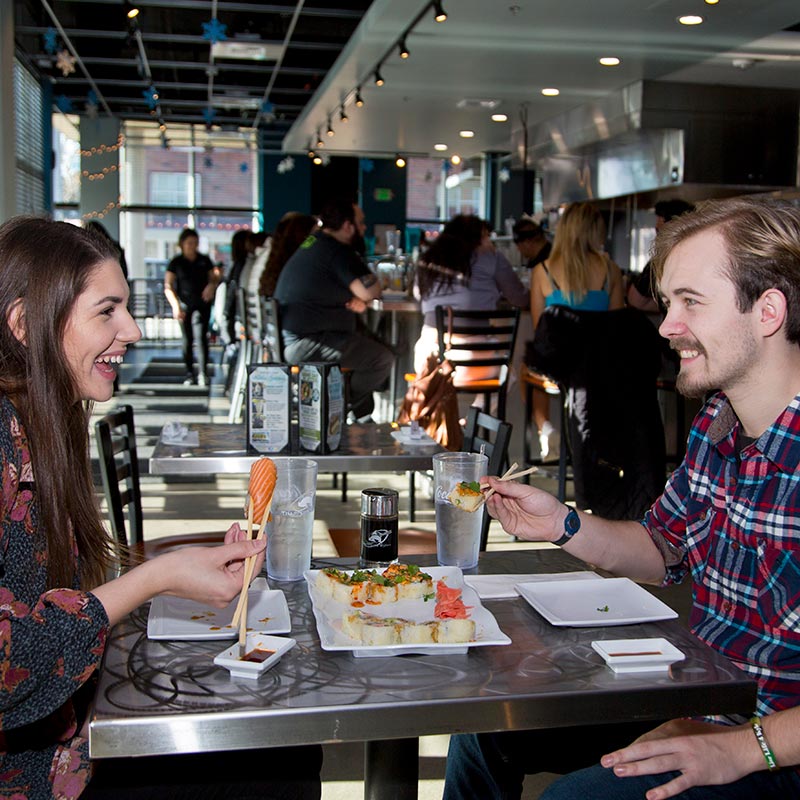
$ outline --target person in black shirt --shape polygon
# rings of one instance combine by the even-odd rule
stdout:
[[[376,277],[357,253],[365,230],[363,211],[350,201],[335,201],[328,204],[320,216],[322,229],[308,236],[281,271],[274,293],[280,307],[286,361],[294,364],[310,361],[336,362],[352,371],[350,384],[351,410],[357,419],[368,418],[373,409],[373,393],[385,385],[393,365],[394,355],[385,345],[357,330],[357,315],[365,310],[367,303],[382,296]]]
[[[184,384],[199,382],[202,387],[207,384],[207,368],[209,361],[208,331],[211,309],[217,286],[218,278],[212,262],[207,256],[198,252],[199,237],[195,230],[186,227],[180,234],[178,242],[182,254],[170,260],[165,277],[165,295],[172,309],[173,317],[182,323],[183,355],[187,373]],[[200,351],[199,373],[195,379],[193,347],[196,338]]]
[[[532,269],[540,263],[545,262],[550,255],[552,247],[546,237],[543,229],[531,217],[523,216],[513,225],[513,239],[522,257],[526,260],[528,269]]]

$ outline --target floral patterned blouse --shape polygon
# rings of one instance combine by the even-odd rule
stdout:
[[[35,486],[26,434],[12,403],[0,394],[0,474],[2,478],[2,497],[0,529],[0,797],[12,800],[42,800],[49,797],[67,800],[80,796],[90,778],[88,741],[78,735],[92,696],[94,674],[101,661],[108,631],[108,619],[102,604],[94,595],[72,588],[46,590],[47,548],[45,536],[39,531]],[[77,564],[77,547],[73,547]],[[72,535],[65,527],[64,535]]]

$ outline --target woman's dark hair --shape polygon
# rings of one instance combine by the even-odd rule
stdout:
[[[71,224],[32,217],[16,217],[0,226],[0,316],[6,322],[0,326],[0,392],[12,400],[27,434],[35,482],[39,528],[47,540],[47,587],[73,587],[77,577],[82,588],[91,589],[103,582],[114,557],[113,543],[103,527],[96,500],[89,458],[89,409],[77,397],[77,383],[69,368],[64,346],[65,329],[78,296],[84,291],[94,270],[104,261],[117,259],[116,246]],[[9,324],[17,309],[24,342],[19,340]],[[74,575],[74,546],[79,553],[79,576]]]
[[[185,227],[181,232],[178,239],[178,243],[179,247],[182,246],[186,239],[193,237],[199,240],[199,236],[196,230],[191,228]]]
[[[288,212],[281,219],[276,227],[272,237],[270,251],[267,262],[260,278],[259,289],[260,296],[270,297],[273,295],[280,273],[287,262],[304,241],[317,227],[317,219],[313,216],[297,212]]]
[[[233,236],[231,242],[231,256],[232,264],[243,263],[247,256],[247,241],[251,234],[250,230],[238,230]]]
[[[420,258],[417,281],[421,297],[426,297],[436,290],[448,291],[456,279],[468,281],[470,277],[472,257],[482,240],[486,226],[483,220],[473,215],[458,215],[446,224],[442,232]]]

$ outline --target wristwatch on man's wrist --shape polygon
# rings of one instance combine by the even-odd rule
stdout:
[[[581,524],[580,518],[575,508],[564,505],[569,510],[564,520],[564,533],[559,539],[553,542],[554,545],[562,546],[569,542],[574,535],[580,530]]]

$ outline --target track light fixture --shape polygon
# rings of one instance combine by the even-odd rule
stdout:
[[[404,35],[399,42],[399,54],[401,59],[406,59],[411,55],[406,45],[406,39]]]
[[[140,14],[140,10],[138,6],[128,0],[123,0],[123,10],[126,16],[130,20],[134,19]]]
[[[437,23],[440,23],[446,21],[447,15],[443,8],[441,0],[434,0],[434,8],[435,14],[434,18]]]
[[[403,168],[405,167],[407,162],[406,161],[400,154],[397,154],[395,163],[398,168]]]
[[[317,140],[316,144],[317,148],[324,147],[324,142],[320,134],[319,128],[317,131]]]
[[[344,103],[343,103],[341,107],[340,114],[340,121],[344,123],[348,122],[349,118],[346,113]]]
[[[375,68],[374,79],[375,85],[380,87],[384,85],[385,82],[380,72],[380,68]]]
[[[360,108],[364,106],[364,102],[361,95],[360,90],[360,86],[356,90],[355,98],[354,102],[356,107]]]
[[[328,124],[326,132],[327,136],[332,137],[336,134],[335,133],[331,125],[331,121],[329,117],[328,122]]]

